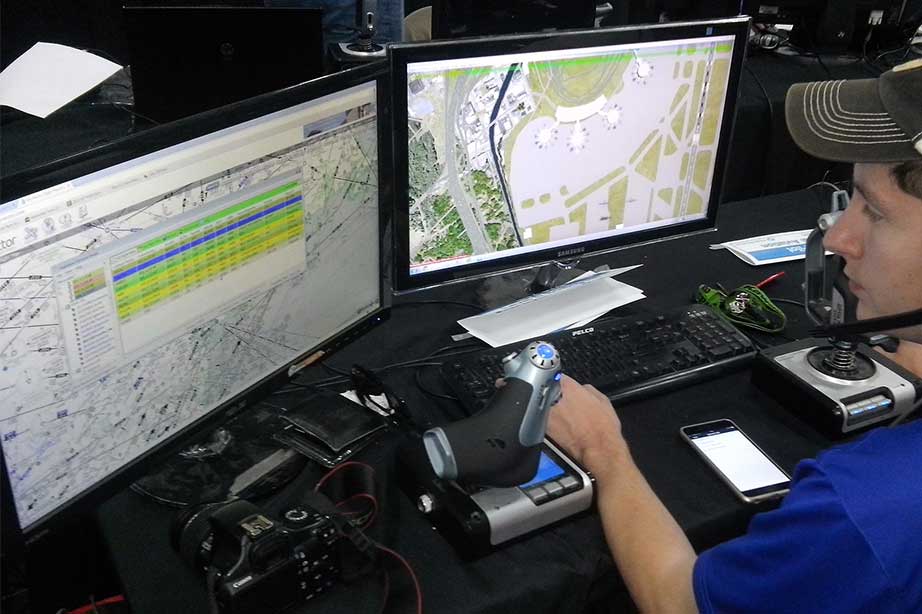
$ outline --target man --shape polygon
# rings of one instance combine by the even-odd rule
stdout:
[[[746,535],[696,555],[686,536],[647,484],[632,459],[618,419],[606,396],[564,377],[562,400],[550,414],[549,434],[597,477],[598,507],[609,546],[634,601],[643,612],[838,612],[922,612],[922,419],[894,428],[879,428],[859,440],[829,450],[797,465],[790,492],[779,509],[755,516]],[[888,71],[878,79],[794,85],[788,94],[786,108],[789,128],[797,144],[816,157],[855,163],[852,203],[825,237],[826,248],[845,257],[851,291],[857,296],[860,319],[922,309],[922,59]],[[922,327],[896,331],[904,340],[894,359],[922,377]]]

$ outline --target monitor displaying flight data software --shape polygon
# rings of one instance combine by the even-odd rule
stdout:
[[[402,291],[581,255],[714,227],[746,40],[747,18],[391,46],[395,182],[395,286]]]
[[[121,488],[187,440],[192,431],[212,425],[228,409],[275,382],[386,316],[388,299],[381,282],[382,211],[378,204],[378,100],[381,72],[372,66],[322,78],[160,127],[103,148],[6,181],[0,215],[0,444],[19,525],[27,534],[116,487]]]

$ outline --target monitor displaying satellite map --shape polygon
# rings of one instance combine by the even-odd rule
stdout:
[[[377,164],[376,82],[372,81],[239,124],[0,205],[0,438],[20,523],[25,529],[157,445],[381,306]]]
[[[710,199],[734,49],[734,35],[699,38],[407,62],[409,249],[410,276],[704,218]]]

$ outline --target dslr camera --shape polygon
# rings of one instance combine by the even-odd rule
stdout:
[[[173,542],[183,559],[193,567],[206,573],[211,606],[224,614],[272,614],[298,603],[309,601],[333,586],[343,577],[358,576],[371,565],[371,543],[347,520],[333,513],[322,513],[309,504],[296,504],[274,517],[247,500],[239,499],[228,502],[207,504],[184,510],[174,525]],[[364,545],[356,537],[365,539]]]

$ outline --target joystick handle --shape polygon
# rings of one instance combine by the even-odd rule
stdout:
[[[499,388],[483,410],[471,417],[448,425],[427,430],[423,435],[423,443],[434,472],[439,478],[463,481],[484,486],[505,487],[515,486],[531,480],[537,471],[540,454],[540,447],[545,435],[548,411],[560,398],[560,360],[556,348],[545,342],[537,341],[530,344],[522,351],[503,358],[505,385]]]

